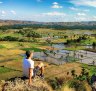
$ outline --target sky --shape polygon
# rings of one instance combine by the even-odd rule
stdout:
[[[0,0],[0,19],[9,20],[23,20],[30,21],[47,22],[69,22],[86,21],[96,21],[96,0]]]

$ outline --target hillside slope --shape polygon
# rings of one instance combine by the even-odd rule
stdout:
[[[23,80],[20,78],[15,78],[12,82],[12,80],[4,82],[4,81],[1,82],[0,85],[1,83],[0,90],[0,91],[52,91],[51,87],[47,84],[47,82],[39,78],[35,78],[33,81],[32,85],[30,87],[28,84],[28,80]],[[3,90],[2,89],[3,86]],[[5,85],[5,86],[4,87],[4,85]]]

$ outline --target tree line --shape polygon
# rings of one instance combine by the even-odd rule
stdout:
[[[41,28],[46,28],[50,29],[51,27],[51,29],[62,30],[68,30],[66,29],[72,30],[77,29],[88,30],[92,30],[96,29],[96,25],[65,25],[51,24],[17,24],[13,25],[10,25],[0,26],[0,30],[4,30],[2,31],[9,29],[17,29],[30,28],[36,29]]]

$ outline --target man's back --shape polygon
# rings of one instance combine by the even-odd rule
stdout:
[[[26,57],[23,61],[23,75],[27,77],[29,77],[29,68],[35,69],[34,68],[34,61],[30,59],[26,59]],[[33,73],[32,71],[32,75],[33,77]]]

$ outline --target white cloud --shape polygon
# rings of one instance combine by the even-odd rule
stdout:
[[[52,8],[58,8],[56,9],[61,8],[62,8],[64,7],[58,4],[60,3],[54,2],[53,3]]]
[[[91,10],[88,9],[86,9],[82,11],[88,12]]]
[[[92,17],[96,19],[96,16],[94,16]]]
[[[0,2],[1,5],[3,2]]]
[[[82,17],[76,17],[78,16],[74,17],[75,20],[73,21],[87,21],[87,18],[85,17],[80,16]]]
[[[5,16],[6,14],[6,13],[3,9],[1,12],[1,16]]]
[[[83,6],[87,6],[96,7],[96,0],[72,0],[69,2],[75,5]]]
[[[91,17],[94,18],[92,19],[96,21],[96,16]]]
[[[53,6],[55,3],[55,5],[59,4],[57,2],[53,2]]]
[[[66,14],[61,12],[49,12],[47,13],[43,13],[43,15],[52,16],[66,16]]]
[[[80,17],[76,16],[74,17],[75,21],[96,21],[96,16],[78,16]]]
[[[52,8],[64,8],[61,6],[57,5],[53,5]]]
[[[3,9],[1,12],[0,10],[0,15],[3,16],[5,16],[7,14]]]
[[[16,15],[16,12],[13,10],[9,11],[14,15]]]
[[[30,16],[30,20],[35,21],[47,22],[45,21],[49,22],[59,22],[59,21],[63,22],[64,21],[68,21],[69,18],[66,18],[68,15],[63,12],[45,12],[47,13],[35,14]]]
[[[7,13],[5,11],[1,11],[1,14],[5,15]]]
[[[74,7],[70,7],[70,9],[74,11],[78,11],[79,9]]]
[[[42,2],[42,0],[37,0],[37,2]]]
[[[86,14],[84,13],[77,13],[78,16],[86,16]]]
[[[87,9],[82,9],[73,7],[69,7],[70,10],[74,11],[85,12],[89,12],[91,10]]]

